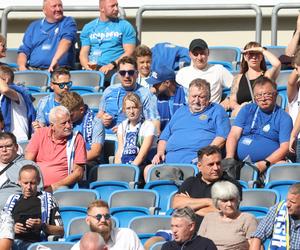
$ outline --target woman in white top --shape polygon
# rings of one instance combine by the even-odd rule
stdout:
[[[126,120],[121,123],[118,127],[117,135],[118,143],[118,148],[115,157],[115,163],[124,163],[122,164],[130,163],[142,167],[147,163],[147,157],[152,147],[154,147],[155,128],[152,122],[148,120],[143,120],[142,115],[142,105],[139,97],[137,94],[130,92],[124,97],[123,102],[123,106],[122,108],[127,118]]]

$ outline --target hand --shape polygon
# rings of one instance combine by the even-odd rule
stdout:
[[[290,137],[289,146],[289,150],[291,153],[295,153],[296,143],[296,137],[292,136]]]
[[[34,218],[30,218],[26,220],[26,228],[28,228],[36,230],[40,230],[41,228],[42,222],[40,218],[32,219]]]
[[[27,67],[22,65],[23,66],[19,66],[19,71],[23,71],[28,70]]]
[[[115,126],[111,129],[113,133],[117,134],[118,128],[118,126]]]
[[[49,71],[50,73],[54,71],[54,69],[58,67],[58,61],[55,59],[53,59],[48,69],[48,73]]]
[[[38,129],[39,128],[46,126],[45,125],[36,120],[32,122],[32,126],[34,130]]]
[[[44,187],[44,191],[51,193],[53,193],[54,189],[53,191],[53,188],[51,184],[50,186]]]
[[[248,49],[247,49],[241,52],[244,52],[242,53],[251,52],[258,52],[263,53],[265,49],[261,47],[252,47]]]
[[[266,163],[265,161],[259,161],[255,163],[255,164],[258,169],[260,173],[264,173],[267,168]]]
[[[14,228],[14,232],[17,234],[19,234],[27,232],[26,226],[25,228],[22,223],[15,223]]]
[[[158,153],[153,157],[152,162],[152,164],[158,164],[165,161],[165,154],[163,153]]]
[[[106,74],[110,71],[114,69],[114,65],[110,63],[110,64],[105,65],[100,68],[99,71],[104,72],[102,73]]]
[[[109,127],[111,125],[113,118],[113,116],[109,115],[110,114],[104,112],[101,118],[102,122],[105,127]]]

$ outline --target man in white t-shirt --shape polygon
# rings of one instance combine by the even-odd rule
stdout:
[[[86,222],[89,226],[91,231],[99,233],[103,238],[109,250],[118,250],[122,249],[131,250],[145,250],[141,242],[138,237],[134,231],[128,228],[113,228],[112,225],[111,216],[109,210],[108,204],[104,201],[100,200],[97,200],[90,203],[87,209],[87,213]],[[70,250],[80,250],[80,240]]]
[[[32,102],[31,97],[27,91],[25,87],[13,84],[14,78],[14,74],[11,68],[7,66],[3,65],[0,68],[0,90],[1,96],[0,100],[2,113],[4,117],[4,130],[8,132],[12,132],[18,139],[19,141],[23,140],[27,140],[30,138],[32,131],[31,124],[35,119],[35,111]]]
[[[222,91],[224,87],[230,88],[232,83],[233,77],[231,73],[221,65],[208,65],[209,52],[208,45],[204,40],[200,39],[195,39],[190,43],[189,50],[189,54],[192,61],[191,65],[183,68],[179,70],[176,76],[176,82],[180,84],[186,88],[188,88],[191,81],[197,78],[203,79],[210,83],[211,95],[210,101],[213,102],[220,103],[222,98]],[[221,103],[221,105],[226,106],[225,103]]]
[[[13,231],[14,226],[14,222],[10,214],[2,211],[0,213],[0,249],[3,250],[10,250],[14,239],[14,229]]]

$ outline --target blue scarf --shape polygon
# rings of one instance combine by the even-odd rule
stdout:
[[[161,131],[163,130],[166,125],[170,120],[172,116],[177,110],[179,108],[186,103],[185,94],[183,87],[177,84],[176,87],[176,91],[174,96],[174,100],[172,109],[170,109],[169,100],[170,99],[169,97],[165,98],[160,98],[158,97],[157,105],[160,117],[161,125]]]
[[[26,106],[27,112],[26,116],[28,121],[28,138],[30,139],[32,132],[32,123],[36,118],[36,112],[32,103],[32,101],[30,95],[25,87],[16,85],[14,84],[10,84],[9,87],[17,92],[22,95],[23,98]],[[5,123],[4,131],[9,132],[11,131],[11,99],[3,95],[3,97],[1,101],[1,109],[4,119],[4,125]]]
[[[86,108],[86,113],[83,120],[83,136],[85,140],[86,144],[86,149],[89,150],[91,149],[92,140],[93,124],[94,115],[92,111],[87,107]]]
[[[273,233],[272,238],[270,242],[269,250],[288,250],[290,249],[289,244],[289,217],[285,199],[278,204],[278,206],[276,212],[276,216],[274,224]]]

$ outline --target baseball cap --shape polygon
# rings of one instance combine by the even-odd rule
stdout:
[[[194,49],[198,48],[202,50],[208,49],[208,45],[207,44],[204,40],[200,39],[195,39],[190,43],[189,50],[189,51],[193,51]]]
[[[175,80],[175,72],[171,69],[165,66],[163,66],[158,69],[153,71],[152,71],[151,75],[146,81],[150,86],[154,86],[154,85],[158,84],[167,80]]]

